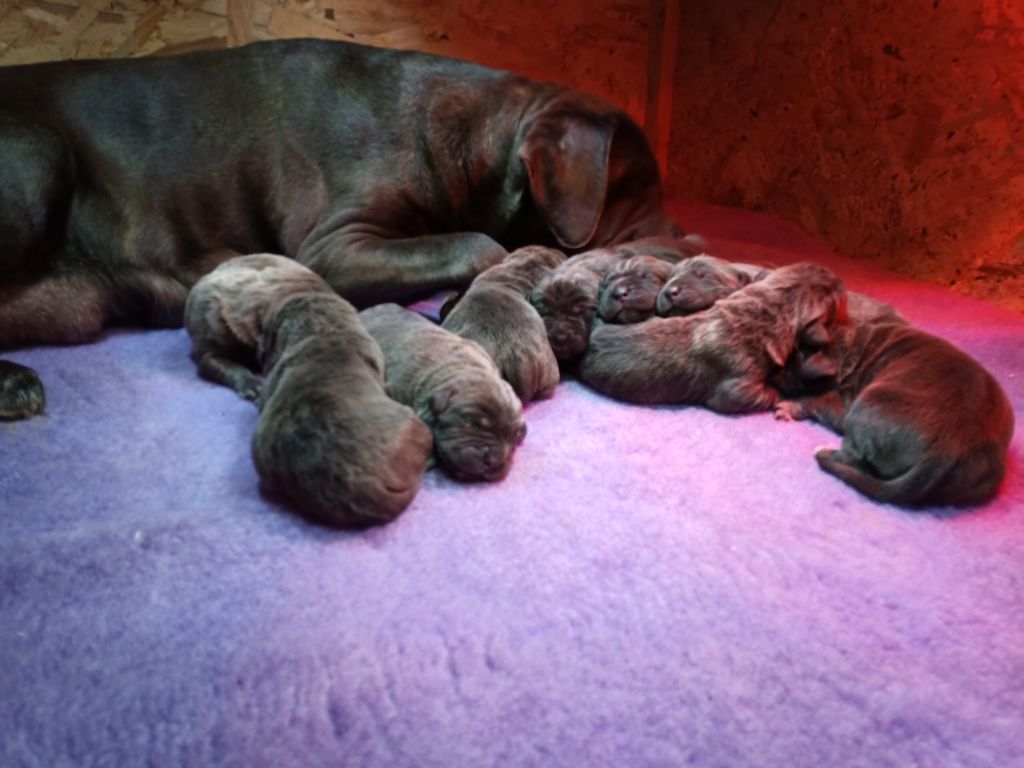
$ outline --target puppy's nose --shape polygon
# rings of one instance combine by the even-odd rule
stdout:
[[[552,330],[549,335],[550,341],[554,344],[559,346],[563,345],[567,342],[568,338],[566,331],[562,329]]]
[[[678,298],[681,292],[679,286],[670,286],[665,290],[670,299],[674,300]]]
[[[629,296],[630,292],[629,287],[624,285],[620,285],[614,289],[613,294],[617,299],[624,300]]]

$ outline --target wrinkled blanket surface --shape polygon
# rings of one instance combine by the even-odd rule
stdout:
[[[185,331],[115,331],[87,346],[23,349],[4,356],[36,367],[48,388],[46,416],[0,428],[0,766],[356,766],[360,768],[531,766],[808,766],[1024,766],[1024,317],[838,257],[794,227],[767,216],[690,203],[679,205],[680,219],[724,257],[781,264],[809,258],[832,266],[854,289],[893,303],[914,323],[954,342],[990,369],[1007,392],[1018,415],[1008,477],[997,501],[976,510],[915,513],[871,502],[817,469],[812,450],[840,439],[814,423],[779,423],[768,414],[728,418],[693,407],[636,407],[610,401],[570,381],[526,411],[529,433],[505,482],[463,486],[432,470],[410,508],[394,524],[359,534],[316,527],[260,493],[248,449],[258,413],[252,404],[197,377]]]

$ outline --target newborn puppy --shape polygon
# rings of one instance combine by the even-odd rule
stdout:
[[[551,396],[560,379],[558,363],[550,346],[543,320],[525,298],[542,278],[566,259],[565,253],[539,245],[517,249],[502,262],[481,273],[443,319],[442,328],[465,338],[478,342],[497,365],[502,377],[510,383],[522,403]]]
[[[762,279],[770,273],[768,269],[755,265],[731,262],[705,254],[701,254],[677,263],[656,298],[656,314],[663,317],[685,315],[706,309],[719,300],[752,283]]]
[[[704,312],[685,317],[653,318],[635,325],[597,325],[579,365],[579,376],[584,383],[602,393],[627,402],[650,404],[700,404],[724,414],[771,409],[780,398],[768,381],[775,368],[781,367],[799,343],[823,346],[830,340],[833,326],[846,316],[846,295],[841,281],[830,270],[816,264],[804,263],[776,269],[771,275],[723,299]]]
[[[673,263],[686,256],[698,245],[703,246],[703,240],[695,235],[679,239],[659,237],[647,238],[607,248],[593,249],[570,258],[542,279],[528,298],[543,319],[551,346],[558,361],[568,361],[577,358],[587,346],[592,323],[598,310],[599,290],[603,278],[617,264],[636,255],[652,256]]]
[[[655,314],[658,297],[674,266],[671,262],[653,256],[637,255],[615,264],[604,277],[599,286],[598,314],[604,322],[626,324],[639,322]]]
[[[378,345],[363,328],[352,305],[332,292],[308,292],[291,295],[276,303],[264,317],[259,356],[267,375],[259,397],[260,415],[252,442],[252,457],[265,489],[289,498],[303,513],[318,521],[345,528],[359,528],[390,521],[408,506],[420,484],[432,452],[431,433],[413,410],[390,399],[385,392],[383,359]]]
[[[872,499],[912,507],[936,505],[970,506],[993,498],[1005,474],[1006,455],[1014,426],[1014,413],[1001,387],[982,366],[947,341],[884,316],[880,319],[842,324],[830,342],[817,350],[803,349],[788,363],[786,394],[798,398],[777,403],[776,416],[785,420],[812,418],[844,436],[840,450],[822,448],[815,454],[820,467]]]
[[[362,311],[359,319],[378,343],[384,354],[387,385],[390,396],[414,409],[432,431],[437,456],[441,465],[460,480],[499,480],[506,476],[515,449],[523,440],[526,430],[521,404],[509,383],[503,380],[497,367],[480,344],[439,327],[416,313],[394,304],[383,304]]]
[[[264,318],[274,305],[289,296],[304,292],[334,293],[323,278],[292,259],[272,254],[255,254],[232,258],[224,262],[200,279],[189,292],[184,311],[184,323],[192,342],[191,356],[197,365],[200,375],[209,380],[233,388],[242,398],[254,400],[259,396],[260,380],[253,371],[256,363],[255,353],[263,333]]]

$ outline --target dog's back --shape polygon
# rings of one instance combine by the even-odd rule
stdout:
[[[260,396],[260,416],[252,442],[253,460],[265,487],[290,499],[306,516],[339,527],[357,528],[389,521],[405,510],[418,489],[432,450],[430,431],[411,409],[392,400],[385,394],[383,360],[378,346],[362,327],[354,308],[335,294],[297,294],[278,304],[268,318],[261,352],[269,371]]]
[[[850,336],[840,367],[837,391],[849,405],[842,423],[844,442],[841,452],[823,452],[817,457],[821,467],[874,499],[910,506],[937,505],[967,506],[983,502],[995,495],[1005,473],[1005,459],[1014,426],[1013,410],[1001,386],[983,366],[949,342],[900,322],[880,322],[860,325]]]

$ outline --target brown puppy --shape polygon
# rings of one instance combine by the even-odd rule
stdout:
[[[390,521],[407,507],[419,487],[433,449],[430,431],[411,409],[388,398],[384,385],[384,363],[379,347],[360,324],[355,308],[333,292],[310,292],[291,295],[274,305],[265,317],[259,355],[267,375],[259,397],[260,416],[252,442],[252,457],[265,488],[289,498],[303,513],[316,520],[336,526],[357,528]]]
[[[615,264],[599,283],[598,314],[604,322],[627,324],[639,322],[654,315],[659,294],[675,265],[670,262],[653,256],[637,255]]]
[[[597,325],[579,365],[580,380],[601,393],[627,402],[702,405],[725,414],[769,409],[780,399],[768,381],[774,369],[783,365],[799,343],[826,345],[834,325],[846,315],[846,295],[841,281],[829,270],[816,264],[804,263],[780,268],[764,279],[720,301],[704,312],[687,317],[653,318],[635,325]]]
[[[382,304],[359,313],[363,325],[379,344],[384,354],[388,393],[397,400],[413,408],[432,430],[437,457],[441,465],[459,480],[500,480],[507,474],[515,448],[522,442],[526,431],[521,404],[509,383],[503,380],[497,367],[480,344],[439,327],[420,315],[395,304]]]
[[[663,317],[685,315],[706,309],[719,300],[750,284],[766,277],[770,270],[757,265],[730,262],[704,253],[679,262],[668,277],[656,299],[657,314]]]
[[[274,306],[288,296],[305,292],[334,293],[326,281],[315,273],[293,260],[275,254],[253,254],[234,258],[223,263],[199,280],[189,293],[185,306],[184,323],[192,342],[191,355],[202,377],[234,389],[242,398],[254,400],[259,396],[260,381],[253,369],[257,363],[256,350],[262,337],[265,318]]]
[[[686,256],[695,248],[704,244],[698,235],[678,239],[659,237],[646,238],[611,247],[594,249],[573,257],[547,275],[530,295],[529,300],[544,320],[551,346],[557,358],[562,362],[576,359],[586,349],[592,323],[598,310],[599,290],[602,279],[616,264],[637,255],[648,255],[674,262]]]
[[[528,246],[515,251],[503,262],[485,271],[475,279],[467,291],[444,317],[441,327],[462,337],[476,341],[484,348],[497,365],[501,374],[512,386],[522,403],[551,396],[560,379],[558,363],[550,346],[543,320],[525,298],[545,275],[566,260],[565,253],[541,246]]]
[[[936,505],[968,506],[985,502],[995,495],[1005,473],[1006,454],[1014,426],[1013,411],[1002,388],[980,364],[945,340],[886,317],[862,322],[848,322],[839,327],[830,343],[815,352],[804,349],[788,364],[786,394],[798,398],[778,403],[775,416],[786,420],[812,418],[844,436],[840,450],[820,449],[815,456],[821,468],[873,499],[912,507]],[[822,372],[835,371],[822,393]]]

